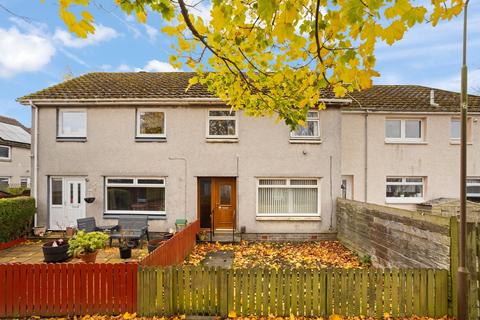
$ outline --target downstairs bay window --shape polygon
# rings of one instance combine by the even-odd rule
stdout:
[[[420,203],[424,201],[424,189],[425,179],[422,177],[386,177],[386,203]]]
[[[105,191],[106,199],[105,203],[106,209],[106,214],[118,215],[121,214],[137,214],[160,215],[165,215],[165,178],[132,178],[122,177],[120,178],[106,178],[105,185]]]
[[[257,180],[257,217],[320,217],[320,180],[309,178],[263,178]]]

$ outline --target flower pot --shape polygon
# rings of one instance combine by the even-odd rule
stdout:
[[[62,262],[66,260],[70,257],[67,252],[69,247],[68,244],[68,240],[63,240],[63,243],[58,245],[58,244],[57,240],[53,241],[50,241],[44,244],[43,243],[42,249],[44,256],[44,261],[47,262]],[[53,246],[55,242],[57,242],[57,246]]]
[[[129,247],[121,247],[119,248],[120,254],[120,258],[123,259],[127,259],[131,258],[132,249]]]
[[[66,230],[66,236],[68,237],[72,237],[75,233],[76,229],[73,227],[67,227]]]
[[[162,239],[164,238],[160,239],[156,239],[152,240],[149,241],[147,246],[148,250],[148,253],[150,253],[154,251],[162,242],[166,241],[166,239]]]
[[[97,254],[98,254],[98,250],[93,251],[95,252],[91,252],[79,254],[79,258],[85,262],[88,263],[95,263]]]

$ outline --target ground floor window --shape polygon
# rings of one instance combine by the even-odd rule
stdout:
[[[476,202],[480,202],[480,178],[468,178],[467,181],[467,198],[468,200]]]
[[[106,178],[105,188],[106,200],[106,213],[121,214],[151,214],[165,215],[165,178],[111,178]]]
[[[0,187],[7,188],[5,187],[9,187],[10,181],[10,177],[0,177]]]
[[[425,179],[422,177],[386,177],[386,198],[387,202],[394,203],[414,203],[423,202],[424,196],[424,187]]]
[[[257,180],[257,216],[320,216],[319,196],[320,186],[320,180],[309,178],[263,178]]]

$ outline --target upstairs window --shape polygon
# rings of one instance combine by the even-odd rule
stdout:
[[[424,119],[386,119],[385,124],[385,140],[388,142],[420,142],[424,140]]]
[[[461,135],[461,119],[457,117],[453,117],[455,118],[451,118],[450,135],[450,141],[455,144],[460,143]],[[467,121],[467,143],[471,143],[472,139],[471,129],[472,125],[472,118],[468,116]]]
[[[0,160],[10,160],[11,158],[11,147],[9,146],[0,146]]]
[[[424,194],[424,177],[386,177],[386,197],[387,203],[416,203],[423,202]]]
[[[152,110],[146,109],[137,109],[137,119],[136,138],[166,138],[165,127],[165,113],[161,111]]]
[[[58,113],[58,132],[57,134],[59,138],[86,138],[87,134],[87,114],[86,110],[66,109],[60,109]]]
[[[237,132],[237,114],[235,110],[220,109],[216,110],[209,110],[208,113],[207,134],[207,138],[229,139],[238,137]]]
[[[309,111],[305,122],[305,126],[298,125],[296,129],[291,132],[291,139],[320,139],[320,132],[319,128],[320,126],[319,115],[319,111]]]

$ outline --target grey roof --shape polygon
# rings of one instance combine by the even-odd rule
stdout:
[[[95,72],[83,75],[17,99],[22,103],[27,104],[29,100],[37,101],[41,100],[48,101],[80,100],[99,101],[105,100],[128,99],[195,98],[215,98],[204,85],[196,84],[186,91],[189,79],[196,74],[191,72],[140,72],[118,73]],[[344,110],[357,110],[365,108],[375,111],[442,112],[452,112],[459,111],[459,94],[450,91],[435,89],[435,101],[440,106],[430,105],[430,92],[433,88],[415,85],[374,85],[372,88],[352,93],[344,98],[351,98],[352,103],[343,107]],[[469,105],[471,111],[480,112],[480,96],[469,95]],[[334,98],[331,90],[325,90],[322,94],[322,98]]]
[[[31,144],[31,138],[30,134],[27,129],[22,125],[17,120],[5,117],[0,117],[0,140],[8,142],[14,142],[24,144]]]

